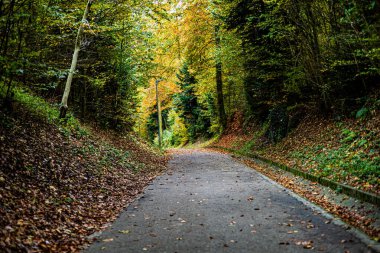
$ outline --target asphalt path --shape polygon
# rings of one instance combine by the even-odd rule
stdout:
[[[279,185],[252,169],[234,160],[229,155],[202,151],[176,153],[170,162],[168,172],[154,180],[146,189],[143,195],[129,206],[111,226],[105,230],[85,252],[171,252],[255,252],[259,253],[282,252],[351,252],[376,252],[371,249],[345,227],[336,224]]]

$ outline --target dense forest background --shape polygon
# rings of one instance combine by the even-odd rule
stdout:
[[[66,80],[69,70],[78,28],[83,27],[83,33],[80,39],[80,53],[69,101],[72,112],[85,121],[92,121],[105,128],[130,130],[134,122],[134,113],[137,107],[136,92],[137,87],[146,84],[149,75],[148,71],[151,60],[151,33],[147,21],[149,15],[154,16],[155,6],[142,3],[138,1],[92,1],[87,20],[81,20],[86,6],[86,1],[12,1],[0,1],[1,51],[1,75],[2,89],[6,94],[8,98],[24,91],[32,92],[53,103],[60,103]]]
[[[155,84],[157,83],[163,118],[163,137],[165,146],[176,146],[219,135],[238,114],[247,125],[251,122],[267,125],[269,138],[274,142],[284,137],[309,112],[329,117],[340,118],[348,116],[365,117],[378,103],[380,81],[380,3],[376,0],[366,1],[348,0],[330,1],[326,0],[310,1],[288,0],[235,0],[121,1],[88,1],[90,7],[87,19],[81,20],[87,1],[8,0],[0,2],[0,57],[1,93],[4,106],[15,97],[31,92],[59,106],[69,71],[78,28],[82,28],[79,58],[69,99],[69,111],[83,120],[105,128],[126,131],[134,130],[151,141],[157,140],[157,108]]]

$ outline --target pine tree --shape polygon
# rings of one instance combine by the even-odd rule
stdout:
[[[173,103],[175,107],[176,107],[180,117],[183,118],[187,129],[190,141],[194,141],[201,136],[207,135],[210,124],[210,118],[203,116],[201,107],[198,101],[196,96],[194,87],[197,82],[193,74],[189,72],[189,67],[186,62],[182,67],[177,75],[178,81],[176,84],[180,87],[181,91],[180,93],[174,95],[173,99]]]

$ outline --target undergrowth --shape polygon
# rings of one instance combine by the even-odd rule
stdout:
[[[300,160],[303,165],[307,168],[309,172],[315,175],[329,178],[338,181],[347,181],[352,180],[355,182],[365,182],[364,186],[369,185],[379,184],[380,172],[380,158],[378,155],[380,144],[380,140],[376,138],[376,133],[370,130],[366,130],[361,133],[345,128],[341,129],[340,144],[337,148],[329,148],[325,145],[319,145],[307,146],[302,150],[291,152],[290,157]]]
[[[341,183],[353,186],[363,190],[376,193],[380,193],[380,120],[379,110],[380,100],[373,99],[369,103],[352,113],[352,117],[341,119],[338,121],[331,119],[316,118],[312,115],[307,116],[296,129],[292,130],[287,137],[276,143],[271,142],[266,136],[268,128],[268,123],[256,127],[249,135],[244,138],[242,136],[231,134],[223,136],[216,145],[220,145],[235,149],[242,153],[249,153],[253,152],[269,159],[309,173],[319,177],[323,177]]]
[[[94,169],[94,172],[102,173],[104,169],[111,165],[113,166],[117,165],[130,170],[135,173],[139,172],[143,169],[144,165],[133,160],[129,151],[119,148],[104,142],[99,145],[87,138],[82,137],[90,137],[91,134],[89,129],[85,128],[72,114],[68,113],[65,119],[59,119],[59,104],[52,105],[44,100],[44,99],[34,95],[27,88],[16,87],[12,90],[13,92],[12,103],[28,110],[29,113],[42,120],[57,127],[61,134],[67,138],[71,136],[83,140],[85,144],[79,147],[72,148],[73,155],[80,156],[84,159],[86,159],[93,156],[98,157],[97,169]],[[13,127],[11,118],[1,114],[1,126],[9,129]],[[4,97],[6,91],[3,85],[0,89],[0,93],[1,97]]]
[[[13,93],[12,102],[21,104],[24,107],[32,114],[33,114],[39,118],[45,120],[49,123],[57,125],[62,134],[66,136],[73,135],[80,137],[89,135],[89,130],[84,128],[80,123],[73,115],[69,113],[65,119],[59,119],[59,104],[52,105],[45,101],[44,99],[34,95],[27,88],[15,87],[12,89]],[[5,98],[6,91],[4,86],[0,86],[0,96]]]
[[[114,220],[126,204],[136,197],[153,178],[165,169],[166,158],[137,140],[126,135],[121,136],[116,133],[103,130],[89,131],[70,114],[66,120],[59,120],[59,105],[52,105],[20,88],[15,88],[12,105],[7,109],[0,107],[0,227],[5,228],[0,230],[0,253],[4,249],[10,252],[78,252],[88,240],[88,236],[102,229],[104,225]],[[0,88],[0,101],[4,96],[4,90]]]

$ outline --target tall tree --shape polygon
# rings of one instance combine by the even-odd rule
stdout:
[[[380,21],[380,6],[377,0],[363,2],[355,0],[343,1],[315,1],[285,0],[268,1],[258,0],[224,0],[223,14],[225,23],[229,30],[242,41],[241,48],[241,53],[244,66],[244,85],[250,112],[247,116],[262,121],[268,121],[270,115],[274,115],[273,111],[282,111],[286,114],[294,114],[297,108],[305,107],[317,109],[327,115],[331,113],[344,113],[348,111],[349,105],[355,105],[360,97],[365,98],[370,91],[379,87],[375,79],[380,77],[378,51],[380,40],[378,29]]]
[[[210,126],[210,119],[206,117],[201,113],[203,109],[199,103],[196,95],[195,94],[195,86],[197,82],[194,76],[190,71],[188,64],[184,62],[184,64],[177,75],[178,80],[177,84],[181,90],[179,93],[175,94],[173,99],[173,103],[181,118],[183,118],[189,133],[189,137],[191,141],[195,141],[198,137],[203,136],[207,136],[208,130]]]
[[[217,100],[220,124],[223,130],[225,128],[227,124],[227,120],[225,111],[224,102],[223,89],[222,68],[222,64],[220,55],[221,53],[221,44],[220,37],[219,33],[220,27],[219,25],[215,25],[215,40],[216,54],[215,58],[216,80],[216,84]]]
[[[88,0],[87,4],[84,11],[80,26],[79,26],[75,42],[74,51],[72,59],[71,65],[67,79],[66,84],[62,98],[60,110],[60,118],[65,118],[66,116],[67,111],[68,107],[68,99],[71,88],[74,72],[75,72],[78,60],[79,53],[81,45],[81,38],[84,30],[84,26],[88,24],[87,18],[92,2],[92,0]]]

